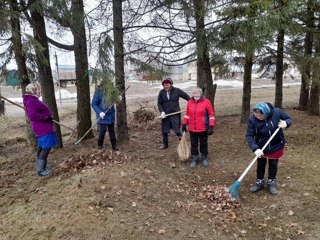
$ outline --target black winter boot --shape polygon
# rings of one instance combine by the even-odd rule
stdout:
[[[117,149],[116,139],[111,139],[113,140],[109,140],[111,141],[112,149],[114,151],[119,151],[118,147]]]
[[[275,179],[268,179],[267,184],[269,191],[272,195],[277,195],[278,192],[276,188],[276,183]]]
[[[160,149],[164,149],[168,148],[168,141],[163,141],[163,143],[160,147]]]
[[[250,187],[249,191],[250,189],[250,192],[254,193],[259,191],[263,189],[264,187],[264,179],[256,179],[255,185],[254,185],[251,187]]]
[[[103,141],[102,140],[98,140],[98,147],[97,145],[98,150],[102,150],[103,148]]]

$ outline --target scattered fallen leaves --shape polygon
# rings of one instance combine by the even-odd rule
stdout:
[[[161,229],[157,232],[160,234],[164,234],[166,232],[165,229]]]

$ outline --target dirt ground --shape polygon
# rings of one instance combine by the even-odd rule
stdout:
[[[318,169],[320,164],[319,150],[320,126],[319,117],[313,117],[292,108],[286,108],[287,113],[293,118],[293,126],[285,131],[287,141],[286,154],[280,161],[278,175],[278,196],[271,196],[266,189],[254,195],[247,190],[255,180],[255,165],[244,179],[239,190],[241,202],[227,202],[227,198],[220,192],[211,195],[215,190],[230,186],[242,173],[254,156],[247,146],[245,139],[245,125],[240,125],[240,116],[236,114],[217,114],[215,132],[209,139],[209,169],[198,166],[195,170],[191,170],[188,163],[179,161],[177,151],[178,139],[171,133],[170,138],[170,147],[166,150],[160,150],[161,137],[159,120],[153,120],[146,123],[137,124],[133,119],[129,119],[130,142],[119,143],[120,153],[112,153],[106,136],[105,150],[101,152],[95,150],[96,139],[84,140],[79,146],[74,145],[74,141],[66,142],[64,149],[54,149],[49,158],[49,164],[53,166],[55,174],[49,177],[40,178],[35,175],[35,163],[34,154],[29,152],[23,139],[10,144],[0,146],[0,239],[151,239],[246,239],[250,240],[263,239],[311,239],[320,239],[319,221],[320,189]]]

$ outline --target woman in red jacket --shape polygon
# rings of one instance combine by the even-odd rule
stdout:
[[[188,102],[186,112],[182,124],[182,130],[186,132],[187,130],[186,124],[189,124],[189,129],[191,144],[191,149],[192,161],[190,167],[195,168],[197,164],[199,151],[198,150],[198,144],[200,141],[200,150],[202,161],[204,167],[208,167],[208,135],[212,135],[215,122],[214,111],[210,101],[203,97],[202,89],[196,88],[193,92],[193,96]]]

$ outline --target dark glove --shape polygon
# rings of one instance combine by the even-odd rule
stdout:
[[[47,122],[52,123],[53,122],[53,118],[51,117],[48,118],[44,121]]]
[[[182,131],[184,132],[188,132],[187,127],[187,125],[182,125]]]
[[[207,133],[209,136],[213,134],[213,131],[214,127],[213,126],[209,126],[209,128],[207,132]]]

